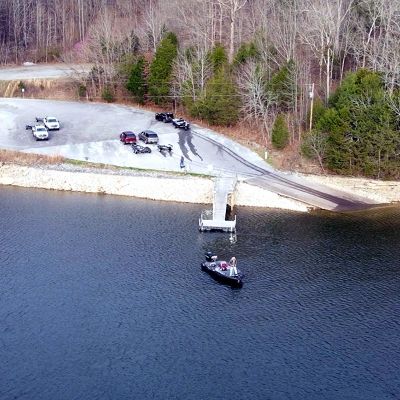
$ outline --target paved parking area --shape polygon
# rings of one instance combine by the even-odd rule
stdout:
[[[0,147],[43,154],[61,155],[68,158],[127,167],[175,171],[180,171],[180,160],[183,155],[188,170],[192,172],[212,174],[217,175],[222,174],[259,175],[259,173],[224,151],[225,147],[231,149],[253,163],[265,168],[270,168],[260,157],[246,148],[224,137],[204,128],[194,127],[188,131],[177,129],[170,124],[156,121],[152,112],[121,105],[25,99],[4,99],[0,100],[0,118],[3,122],[0,126]],[[160,144],[173,144],[172,154],[161,154],[155,145],[150,145],[152,154],[134,154],[130,145],[123,145],[119,140],[119,134],[125,130],[131,130],[137,133],[149,128],[159,135]],[[62,128],[58,131],[51,131],[49,141],[36,142],[30,131],[25,129],[25,125],[33,123],[36,116],[42,117],[47,115],[58,117]]]

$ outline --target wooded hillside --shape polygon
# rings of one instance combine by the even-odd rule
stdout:
[[[0,5],[0,63],[29,61],[42,62],[65,60],[92,62],[94,67],[89,80],[80,84],[80,93],[112,101],[123,86],[137,102],[179,105],[194,117],[206,120],[213,124],[230,125],[244,122],[261,133],[265,146],[279,143],[278,148],[301,143],[304,154],[314,158],[325,168],[347,174],[361,174],[378,177],[400,177],[400,128],[400,0],[146,0],[1,0]],[[346,77],[350,71],[356,74]]]

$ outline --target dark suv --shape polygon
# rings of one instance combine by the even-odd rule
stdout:
[[[165,112],[160,112],[162,113],[157,113],[155,114],[155,118],[156,120],[161,121],[167,123],[172,122],[173,117],[174,119],[173,113]]]
[[[137,142],[137,138],[135,134],[131,131],[125,131],[120,134],[120,141],[121,141],[125,144],[136,144]]]
[[[146,131],[142,131],[139,135],[139,139],[143,141],[147,144],[157,144],[159,140],[158,135],[154,132],[150,130],[144,130]]]

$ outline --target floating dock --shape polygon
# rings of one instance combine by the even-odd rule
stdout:
[[[233,196],[237,180],[237,177],[217,177],[214,184],[213,203],[213,207],[212,212],[203,212],[199,219],[199,230],[203,231],[220,230],[228,232],[236,232],[236,215],[233,220],[226,220],[227,206],[233,208],[234,204],[234,196]]]

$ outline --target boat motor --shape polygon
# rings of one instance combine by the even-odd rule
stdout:
[[[208,251],[205,255],[206,261],[208,262],[212,262],[216,260],[217,256],[216,256],[210,251]]]

